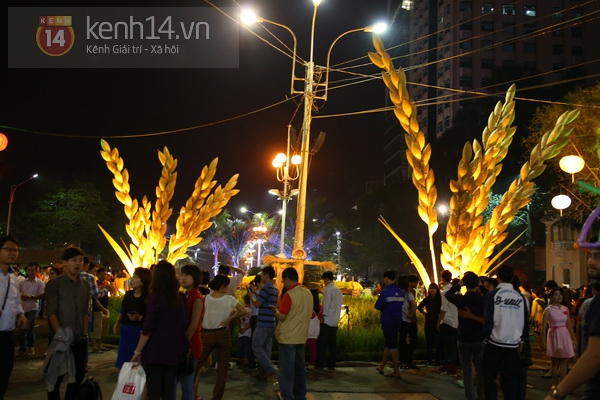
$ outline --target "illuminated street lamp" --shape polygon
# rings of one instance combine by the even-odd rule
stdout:
[[[299,166],[301,163],[301,156],[296,154],[290,158],[290,141],[291,125],[288,125],[287,143],[286,154],[282,153],[277,154],[271,165],[276,168],[277,180],[283,183],[283,190],[274,189],[270,189],[269,193],[276,195],[280,201],[282,199],[281,220],[280,249],[279,257],[285,258],[284,245],[285,229],[287,210],[287,203],[292,197],[298,193],[298,189],[291,189],[291,185],[294,180],[298,179],[299,175]]]
[[[6,231],[6,235],[9,235],[10,231],[10,223],[11,219],[12,207],[14,200],[15,193],[17,188],[29,181],[34,179],[38,177],[37,173],[32,175],[32,176],[18,184],[14,185],[11,186],[9,199],[9,203],[7,220]]]
[[[291,94],[302,94],[304,98],[304,105],[301,146],[300,150],[301,162],[301,171],[299,179],[299,188],[293,249],[292,257],[296,259],[305,259],[307,254],[304,248],[304,232],[306,208],[306,198],[308,175],[308,161],[310,154],[310,131],[312,119],[312,108],[315,100],[326,100],[328,89],[329,59],[333,46],[339,39],[347,34],[360,31],[373,32],[381,32],[382,24],[369,27],[350,30],[337,37],[329,48],[326,67],[326,83],[318,85],[318,89],[324,92],[320,97],[315,94],[314,64],[313,59],[315,26],[317,10],[323,0],[313,0],[313,13],[311,31],[309,61],[305,65],[305,79],[295,78],[295,65],[297,56],[296,49],[296,37],[291,29],[284,25],[255,16],[247,12],[243,13],[242,21],[246,23],[251,22],[266,22],[283,28],[292,34],[294,41],[291,87]],[[294,88],[294,82],[304,80],[304,89],[300,91]]]

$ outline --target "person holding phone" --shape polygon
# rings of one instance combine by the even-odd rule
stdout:
[[[144,316],[146,312],[146,301],[149,291],[149,286],[152,278],[152,274],[150,270],[146,268],[136,268],[132,277],[130,285],[132,289],[126,292],[122,302],[122,306],[116,322],[113,328],[113,333],[120,336],[118,352],[117,358],[115,366],[120,369],[124,362],[128,362],[132,357],[140,336],[141,328]]]

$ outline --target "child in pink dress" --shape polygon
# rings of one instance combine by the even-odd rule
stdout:
[[[547,355],[551,357],[551,370],[554,385],[558,385],[561,380],[566,376],[569,360],[575,355],[574,351],[575,347],[575,338],[570,319],[567,307],[561,305],[562,299],[562,293],[560,288],[553,288],[550,293],[550,304],[544,312],[542,327],[543,329],[542,336],[544,348],[546,349]]]

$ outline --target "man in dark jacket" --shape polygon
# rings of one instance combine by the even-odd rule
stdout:
[[[385,346],[382,360],[378,369],[379,373],[383,373],[388,357],[391,357],[394,371],[391,377],[400,378],[399,365],[399,356],[397,347],[399,339],[399,333],[402,322],[402,312],[403,304],[405,299],[403,291],[395,284],[396,274],[394,270],[389,270],[384,273],[383,281],[385,285],[376,302],[375,308],[381,312],[380,319],[385,340]]]

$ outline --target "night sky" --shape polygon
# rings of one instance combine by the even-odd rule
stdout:
[[[291,60],[245,30],[240,28],[240,67],[236,69],[7,69],[5,64],[0,78],[3,101],[0,110],[0,130],[9,138],[9,146],[0,155],[0,213],[7,203],[10,185],[21,182],[33,173],[40,173],[40,179],[59,179],[71,176],[73,171],[84,172],[93,180],[100,176],[109,183],[112,177],[99,154],[101,136],[120,151],[131,176],[132,196],[140,198],[146,193],[152,198],[161,168],[155,151],[166,146],[178,160],[178,180],[175,197],[171,204],[177,210],[189,196],[202,167],[218,156],[217,180],[222,184],[239,171],[239,194],[233,198],[228,208],[237,211],[242,204],[255,211],[277,211],[281,205],[267,190],[281,187],[271,163],[276,153],[285,151],[287,125],[291,122],[299,133],[301,128],[302,106],[296,111],[300,98],[275,107],[224,123],[216,123],[269,106],[288,98]],[[312,138],[320,131],[328,132],[323,147],[311,161],[308,198],[323,197],[328,199],[328,206],[335,210],[349,209],[364,191],[366,181],[383,180],[383,113],[312,120]],[[314,58],[317,65],[324,65],[328,47],[338,35],[348,30],[373,24],[386,15],[387,0],[323,0],[317,15]],[[385,106],[386,90],[380,80],[350,85],[342,89],[332,89],[350,75],[332,73],[329,98],[326,103],[318,102],[319,108],[314,117],[373,109]],[[313,3],[309,0],[270,0],[253,2],[259,16],[288,25],[298,37],[298,54],[304,59],[308,59]],[[360,58],[344,66],[368,64],[352,71],[376,75],[379,71],[369,63],[366,53],[373,50],[370,33],[353,33],[340,40],[332,52],[332,64]],[[124,6],[210,6],[206,2],[198,1],[127,1],[117,3]],[[9,1],[9,6],[81,6],[80,2],[53,2]],[[291,46],[291,36],[283,29],[267,25],[282,41]],[[147,135],[207,124],[212,126],[176,133],[153,136]],[[113,6],[111,2],[85,2],[91,6]],[[219,6],[236,6],[234,1],[218,1]],[[269,36],[257,26],[253,29],[265,39]],[[124,139],[117,136],[138,136]]]

